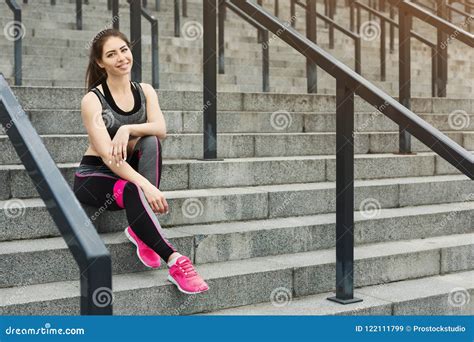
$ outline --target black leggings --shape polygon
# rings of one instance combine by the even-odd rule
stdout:
[[[94,156],[83,156],[74,178],[74,193],[81,203],[113,211],[125,209],[128,222],[133,231],[142,241],[156,252],[167,262],[170,255],[177,251],[164,236],[162,228],[159,223],[141,188],[135,183],[122,179],[106,166],[100,157]],[[161,145],[159,139],[155,136],[145,136],[139,138],[131,155],[127,157],[127,162],[138,172],[158,188],[160,183],[162,166]]]

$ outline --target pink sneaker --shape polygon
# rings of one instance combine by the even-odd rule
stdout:
[[[136,235],[133,231],[130,226],[125,229],[125,233],[127,237],[137,248],[137,255],[144,265],[151,268],[158,268],[160,265],[160,256],[153,250],[149,247],[142,241]]]
[[[208,290],[209,288],[206,282],[197,274],[191,261],[187,256],[182,255],[176,260],[175,264],[170,267],[169,271],[168,280],[175,284],[181,292],[188,294],[194,294],[204,292]]]

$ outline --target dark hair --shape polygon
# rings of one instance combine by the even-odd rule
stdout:
[[[106,71],[97,64],[97,60],[100,60],[102,57],[103,47],[108,38],[113,37],[117,37],[123,40],[127,45],[130,49],[130,43],[126,35],[119,31],[115,29],[106,29],[101,31],[96,35],[91,43],[90,50],[88,67],[86,73],[86,87],[88,91],[102,83],[107,77]]]

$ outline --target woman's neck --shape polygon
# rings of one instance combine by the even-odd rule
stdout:
[[[106,80],[107,85],[110,91],[114,93],[119,95],[122,94],[127,94],[130,90],[130,81],[129,74],[125,76],[116,77],[112,76],[108,76]]]

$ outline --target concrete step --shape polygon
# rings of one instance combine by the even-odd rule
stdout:
[[[277,157],[247,158],[231,159],[209,163],[197,160],[164,160],[160,187],[163,191],[244,186],[250,186],[303,183],[326,181],[335,181],[335,156]],[[371,154],[367,155],[355,155],[354,177],[359,180],[430,176],[439,175],[446,175],[459,172],[443,162],[435,153],[428,152],[415,155]],[[30,198],[38,196],[37,191],[22,164],[0,166],[0,179],[4,182],[0,188],[0,199],[19,198]],[[56,165],[72,188],[74,180],[74,174],[79,163],[60,164]]]
[[[271,112],[277,111],[325,113],[335,111],[336,105],[335,95],[302,94],[244,93],[219,93],[217,104],[219,111],[238,111]],[[47,87],[26,87],[12,86],[12,89],[23,108],[27,110],[40,109],[62,109],[79,110],[81,100],[85,93],[85,89],[67,87],[63,88]],[[468,98],[419,98],[413,97],[411,101],[411,109],[416,113],[450,113],[457,109],[470,113],[474,113],[474,99]],[[161,110],[202,111],[203,105],[202,92],[184,91],[157,90]],[[355,112],[375,112],[376,109],[356,95],[354,101]]]
[[[336,150],[336,134],[331,132],[317,132],[313,133],[221,133],[217,135],[217,158],[280,157],[284,156],[333,155]],[[40,135],[45,146],[56,163],[67,163],[79,161],[89,145],[88,136],[84,134],[66,135],[51,135]],[[166,139],[162,140],[163,152],[163,158],[174,159],[193,159],[201,158],[203,153],[203,134],[195,133],[188,134],[168,134]],[[399,132],[359,132],[354,135],[354,153],[358,154],[375,153],[393,153],[399,150],[398,144]],[[22,164],[7,135],[0,135],[0,148],[4,151],[0,157],[0,165]],[[451,139],[468,150],[474,150],[474,132],[453,131],[443,133]],[[432,150],[413,137],[412,142],[412,152],[428,152]]]
[[[287,287],[295,298],[334,291],[335,275],[334,249],[316,251],[206,264],[200,265],[197,269],[210,286],[210,290],[190,300],[189,296],[180,293],[166,278],[168,271],[164,269],[115,275],[113,281],[114,300],[114,314],[128,315],[151,314],[192,314],[266,302],[275,288]],[[355,247],[355,266],[354,283],[356,288],[470,270],[474,268],[472,261],[473,233],[411,240],[371,244]],[[19,314],[46,314],[50,315],[79,314],[79,281],[75,281],[65,281],[0,289],[0,313],[6,315]]]
[[[336,118],[334,112],[322,113],[288,112],[284,111],[266,112],[218,111],[217,116],[217,133],[250,133],[329,132],[336,132]],[[87,133],[82,121],[80,110],[54,110],[43,109],[39,110],[29,110],[27,114],[39,135],[52,134],[83,134]],[[465,131],[474,131],[474,115],[461,110],[448,114],[417,113],[419,117],[431,125],[442,131],[460,130]],[[163,110],[168,134],[173,133],[202,133],[202,111],[173,111]],[[398,130],[398,125],[379,112],[355,113],[354,127],[356,132],[392,132]],[[4,126],[0,126],[0,134],[6,134]]]
[[[345,305],[341,305],[326,299],[334,296],[334,292],[329,292],[297,298],[294,298],[290,288],[278,288],[269,298],[270,302],[259,304],[249,305],[204,313],[198,315],[264,315],[274,316],[285,315],[295,316],[312,315],[391,315],[395,316],[408,315],[474,315],[474,303],[468,299],[474,295],[474,271],[467,271],[433,276],[378,285],[356,288],[353,297],[363,299],[362,302]]]
[[[192,261],[196,264],[201,264],[241,260],[258,257],[314,251],[335,247],[335,218],[333,214],[326,214],[277,220],[246,221],[244,226],[235,222],[207,225],[180,226],[165,230],[164,234],[182,254],[195,256]],[[355,241],[356,245],[411,239],[421,239],[448,235],[473,233],[474,229],[471,221],[474,214],[474,202],[391,209],[383,209],[374,216],[365,211],[356,212]],[[0,261],[11,266],[0,270],[0,288],[78,279],[78,269],[62,237],[41,239],[0,242]],[[118,274],[148,270],[136,257],[136,248],[128,240],[122,231],[100,235],[112,254],[114,274]],[[294,241],[289,246],[286,241]],[[56,261],[52,262],[52,255]]]
[[[269,219],[335,213],[335,182],[266,185],[249,187],[239,187],[164,191],[170,209],[167,215],[158,214],[158,219],[162,226],[169,227],[182,225]],[[370,180],[356,180],[354,210],[375,211],[385,208],[400,208],[413,206],[452,203],[460,203],[473,200],[474,184],[465,176],[446,175]],[[0,210],[2,214],[0,224],[0,239],[7,240],[54,236],[57,232],[44,204],[40,198],[32,198],[26,199],[13,198],[1,202]],[[98,212],[98,208],[84,204],[83,208],[99,228],[100,232],[111,232],[120,231],[128,225],[125,211],[104,211]],[[15,226],[15,230],[8,228]]]

